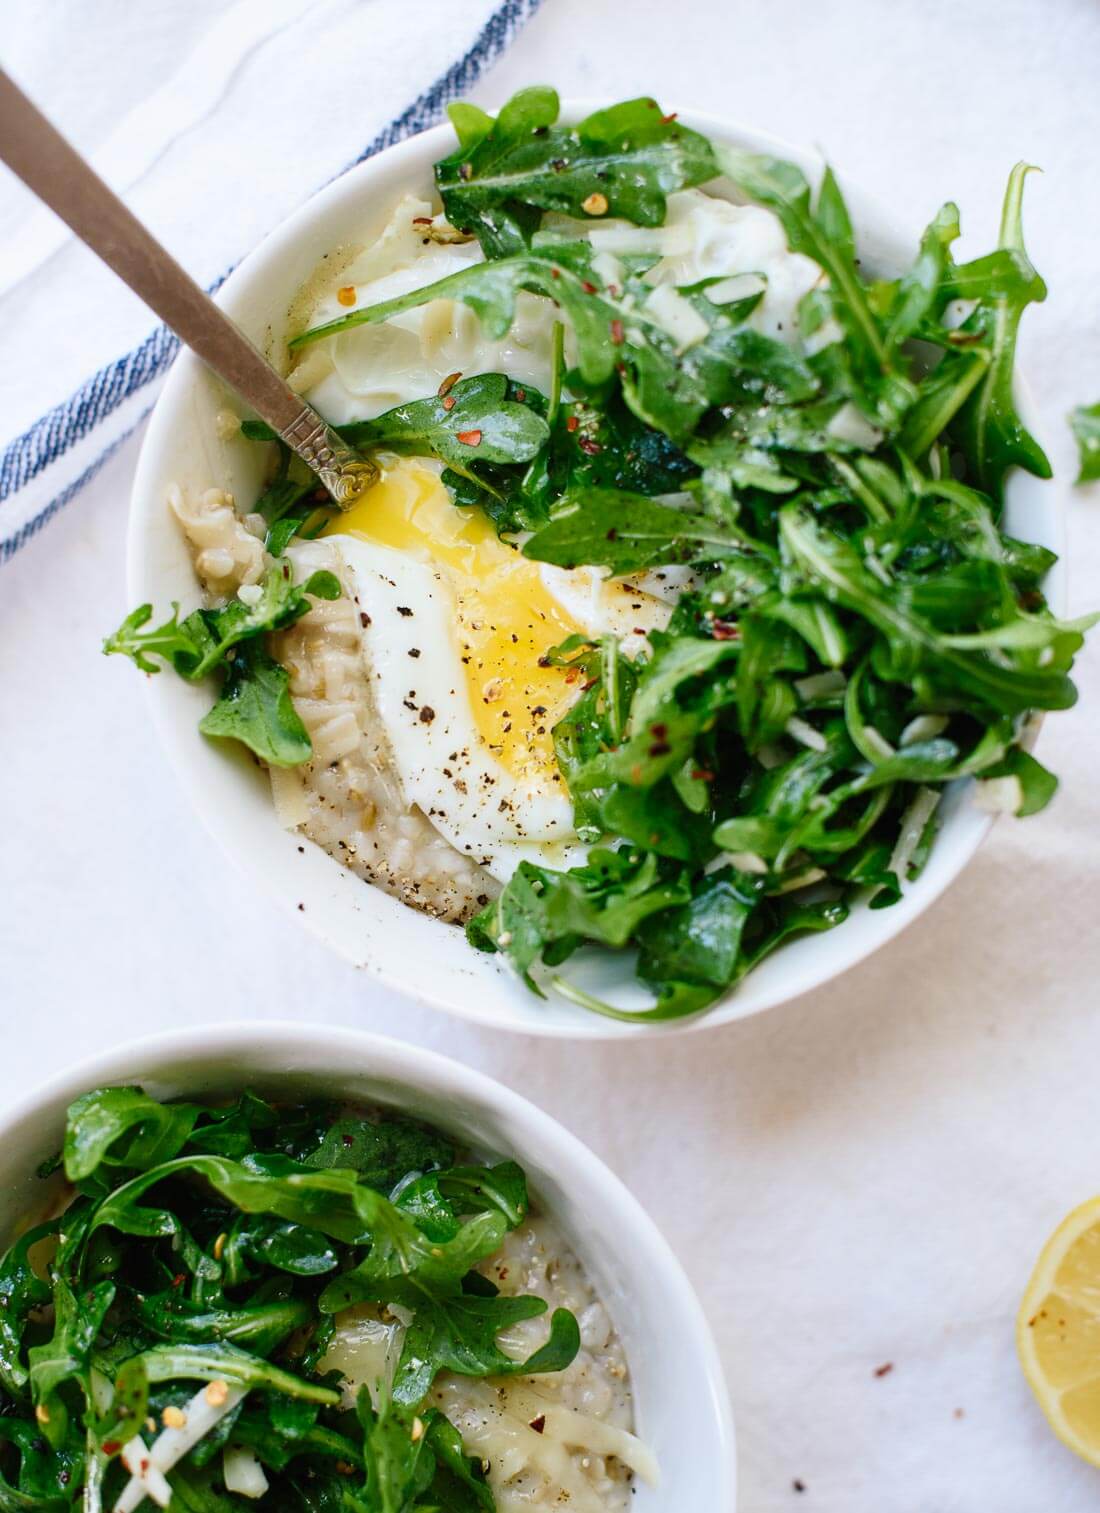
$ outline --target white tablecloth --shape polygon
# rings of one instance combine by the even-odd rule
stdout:
[[[107,1042],[168,1026],[271,1015],[366,1026],[444,1049],[519,1088],[573,1128],[628,1181],[672,1240],[701,1294],[721,1343],[738,1421],[745,1513],[805,1507],[831,1513],[1083,1513],[1100,1502],[1100,1478],[1052,1440],[1019,1375],[1012,1345],[1012,1315],[1038,1248],[1065,1210],[1100,1190],[1100,1051],[1099,646],[1081,659],[1079,708],[1049,721],[1039,752],[1063,777],[1063,793],[1043,817],[1004,824],[953,890],[897,943],[823,992],[721,1032],[604,1049],[489,1035],[381,993],[250,892],[184,806],[148,724],[138,677],[98,655],[99,637],[121,617],[126,497],[138,446],[130,440],[82,495],[0,573],[0,729],[3,739],[2,1098]],[[991,238],[1006,172],[1023,155],[1047,170],[1029,183],[1028,235],[1051,299],[1026,317],[1021,356],[1038,394],[1069,517],[1072,608],[1100,603],[1099,498],[1071,490],[1072,450],[1062,417],[1073,403],[1100,398],[1096,153],[1100,132],[1100,14],[1092,0],[834,0],[830,3],[638,0],[631,6],[548,0],[475,96],[490,104],[521,83],[549,79],[576,95],[615,96],[643,90],[822,146],[837,164],[894,208],[927,219],[944,197],[957,197],[978,246]],[[412,58],[402,61],[409,98],[424,85]],[[208,185],[196,178],[179,197],[200,200]],[[19,396],[33,416],[53,396]]]

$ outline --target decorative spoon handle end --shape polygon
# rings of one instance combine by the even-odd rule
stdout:
[[[310,406],[303,404],[301,411],[291,422],[279,431],[282,439],[318,476],[339,507],[345,510],[356,502],[366,490],[379,480],[379,470],[375,463],[354,451]]]

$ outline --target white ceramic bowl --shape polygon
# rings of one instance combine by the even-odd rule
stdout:
[[[212,1027],[161,1036],[112,1050],[71,1070],[21,1101],[0,1119],[0,1148],[5,1153],[0,1198],[0,1236],[7,1240],[21,1217],[42,1207],[36,1167],[60,1147],[66,1107],[76,1096],[97,1086],[139,1083],[155,1097],[209,1097],[250,1088],[286,1099],[333,1097],[400,1109],[435,1125],[485,1156],[514,1157],[525,1168],[534,1200],[559,1223],[612,1315],[625,1347],[634,1385],[637,1430],[655,1450],[663,1471],[658,1489],[638,1485],[631,1507],[639,1513],[734,1513],[736,1498],[734,1431],[721,1365],[705,1316],[675,1256],[647,1214],[610,1170],[556,1121],[499,1083],[437,1054],[357,1031],[276,1023]]]
[[[468,948],[461,931],[417,913],[361,882],[321,851],[278,827],[266,778],[247,757],[204,739],[196,729],[211,694],[167,674],[149,680],[149,693],[164,742],[201,818],[247,872],[336,951],[389,985],[442,1009],[489,1025],[541,1034],[596,1037],[665,1033],[686,1027],[713,1026],[787,1001],[834,978],[890,940],[929,906],[961,872],[990,829],[991,819],[970,804],[968,785],[960,784],[943,802],[944,826],[927,866],[896,906],[879,912],[858,906],[840,929],[787,943],[705,1016],[670,1026],[625,1026],[558,999],[543,1002],[530,993],[501,961]],[[213,422],[227,395],[189,352],[175,364],[154,412],[140,458],[132,499],[129,581],[132,603],[197,605],[200,596],[185,543],[164,502],[172,481],[192,491],[222,485],[246,503],[260,490],[261,449],[242,440],[219,441]],[[286,334],[286,310],[327,253],[364,243],[379,233],[401,191],[431,191],[431,166],[454,142],[449,127],[440,127],[400,144],[361,164],[319,193],[247,258],[223,287],[219,300],[253,339],[275,351]],[[889,274],[913,256],[922,227],[894,225],[866,195],[846,186],[866,265]],[[1007,520],[1013,534],[1061,550],[1061,530],[1050,488],[1019,472],[1008,485]],[[790,158],[814,177],[822,166],[816,156],[745,128],[682,112],[679,119],[721,141]],[[645,1003],[624,958],[602,957],[580,967],[587,989],[620,1002]],[[1061,607],[1064,580],[1059,566],[1047,588],[1056,609]],[[573,101],[563,114],[577,120],[589,106]],[[1035,430],[1033,407],[1020,395],[1023,418]]]

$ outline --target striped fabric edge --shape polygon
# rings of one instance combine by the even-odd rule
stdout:
[[[14,496],[124,408],[127,421],[102,450],[78,470],[66,486],[16,531],[0,541],[0,564],[8,560],[67,505],[149,413],[152,404],[143,405],[135,416],[132,400],[166,372],[180,346],[177,336],[161,325],[133,350],[101,368],[65,400],[44,414],[0,453],[0,503]],[[488,20],[466,53],[441,75],[331,180],[381,151],[439,122],[447,105],[472,88],[541,5],[541,0],[505,0]],[[214,294],[234,270],[235,263],[207,289]]]

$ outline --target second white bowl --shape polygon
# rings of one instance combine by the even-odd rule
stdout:
[[[514,1158],[525,1168],[534,1199],[557,1223],[583,1263],[623,1340],[634,1389],[637,1431],[657,1453],[663,1476],[657,1489],[639,1485],[631,1505],[640,1513],[733,1513],[736,1501],[733,1425],[718,1355],[702,1310],[672,1251],[642,1208],[604,1164],[549,1116],[500,1084],[440,1055],[354,1031],[278,1024],[215,1027],[173,1034],[118,1048],[80,1065],[24,1099],[0,1119],[0,1239],[9,1239],[22,1219],[42,1206],[37,1167],[60,1148],[67,1105],[80,1094],[98,1086],[139,1084],[156,1097],[206,1098],[250,1088],[283,1099],[331,1098],[399,1109],[445,1130],[479,1153]]]

